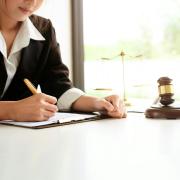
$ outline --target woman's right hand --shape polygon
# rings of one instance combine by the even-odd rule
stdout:
[[[9,110],[10,114],[10,119],[12,119],[16,121],[42,121],[46,120],[54,115],[58,110],[57,106],[55,105],[57,101],[57,100],[55,97],[41,93],[39,93],[30,97],[17,101],[14,102],[12,106],[12,109]]]

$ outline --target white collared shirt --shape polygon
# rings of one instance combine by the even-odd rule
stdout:
[[[7,52],[7,48],[5,40],[1,32],[0,33],[0,51],[4,57],[4,61],[7,73],[7,79],[3,94],[2,95],[5,93],[11,82],[15,74],[20,61],[21,53],[21,52],[23,48],[28,46],[30,42],[30,38],[31,39],[39,41],[45,41],[45,39],[32,23],[28,17],[22,24],[20,29],[16,37],[12,46],[11,51],[8,57]],[[62,110],[70,110],[72,103],[76,100],[82,95],[85,93],[79,89],[75,88],[71,88],[62,95],[58,100],[57,104],[59,109]]]

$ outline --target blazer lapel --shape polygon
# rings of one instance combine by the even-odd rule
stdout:
[[[4,62],[4,59],[2,54],[0,51],[0,97],[2,95],[6,82],[7,78],[7,74],[6,69]]]
[[[43,44],[43,43],[39,41],[35,41],[31,40],[29,46],[25,48],[22,50],[21,59],[18,67],[14,77],[9,87],[4,95],[3,99],[15,99],[13,100],[21,99],[23,98],[31,95],[31,93],[24,84],[23,79],[25,78],[29,78],[30,80],[34,79],[35,81],[36,77],[36,72],[39,65],[38,63],[38,59],[39,59],[42,52]]]
[[[38,61],[42,52],[43,43],[39,41],[37,41],[31,40],[29,46],[23,49],[21,56],[21,60],[16,73],[15,77],[18,76],[20,76],[22,78],[26,78],[30,76],[31,77],[34,73],[38,65]]]

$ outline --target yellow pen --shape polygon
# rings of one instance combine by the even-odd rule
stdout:
[[[25,78],[24,81],[24,82],[28,88],[32,93],[33,94],[37,94],[38,92],[36,88],[34,86],[29,80]]]

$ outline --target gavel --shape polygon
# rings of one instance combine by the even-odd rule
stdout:
[[[174,98],[173,100],[172,97],[174,94],[174,92],[172,84],[171,83],[172,81],[173,80],[167,77],[162,77],[160,78],[159,78],[157,82],[159,83],[158,89],[159,91],[160,103],[165,106],[167,106],[173,103],[174,102]]]
[[[154,104],[149,108],[145,111],[145,116],[148,118],[152,118],[157,119],[161,118],[170,119],[179,119],[180,117],[180,107],[175,106],[174,104],[172,105],[170,104],[174,103],[175,100],[171,97],[173,97],[174,93],[173,87],[171,83],[172,81],[173,80],[167,77],[160,77],[157,82],[159,83],[158,88],[159,92],[159,96],[158,100],[160,103],[160,104],[158,103]]]

